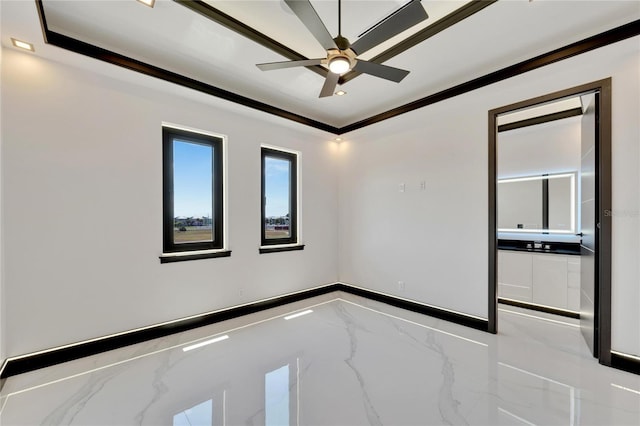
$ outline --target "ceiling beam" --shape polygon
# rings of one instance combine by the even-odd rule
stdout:
[[[201,0],[172,0],[175,2],[190,9],[215,22],[273,51],[290,60],[305,60],[309,58],[284,45],[216,8]],[[452,12],[448,15],[374,57],[369,61],[380,64],[396,56],[480,11],[499,0],[474,0]],[[362,74],[357,71],[351,71],[341,76],[339,82],[340,86]],[[328,72],[326,68],[316,65],[307,68],[326,78]]]
[[[269,49],[290,60],[305,60],[310,59],[260,32],[238,20],[203,1],[199,0],[172,0],[175,2],[247,38]],[[326,78],[329,70],[319,65],[305,67]]]
[[[556,62],[639,35],[640,31],[640,19],[557,49],[488,74],[449,88],[398,107],[345,126],[339,129],[341,134],[359,129],[381,121],[386,120],[417,109],[457,96]]]
[[[238,94],[182,75],[123,55],[76,39],[50,30],[47,26],[42,0],[36,0],[45,42],[49,44],[96,59],[179,85],[222,99],[299,123],[335,134],[339,134],[339,129],[330,125]]]
[[[636,36],[640,35],[640,19],[626,24],[513,65],[424,97],[414,101],[342,127],[337,127],[213,86],[149,64],[52,31],[47,26],[42,0],[35,0],[40,18],[44,40],[49,44],[129,69],[255,109],[337,135],[353,131],[400,115],[486,86],[571,57]]]
[[[371,62],[382,63],[406,51],[420,43],[428,39],[458,23],[498,1],[499,0],[473,0],[430,25],[381,53],[370,59]],[[350,71],[342,76],[339,81],[339,84],[344,84],[363,73],[355,71]]]

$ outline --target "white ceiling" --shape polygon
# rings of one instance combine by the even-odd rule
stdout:
[[[254,64],[287,60],[278,54],[173,1],[157,0],[153,9],[133,0],[43,0],[48,29],[267,104],[337,127],[345,126],[533,57],[639,19],[640,1],[615,1],[501,0],[389,60],[384,64],[412,71],[401,83],[395,83],[367,75],[360,75],[342,86],[348,95],[318,98],[324,78],[305,67],[262,72]],[[222,1],[206,0],[209,4],[309,58],[324,57],[326,53],[304,26],[281,0],[243,1]],[[65,62],[69,60],[69,53],[44,45],[35,0],[2,0],[2,44],[11,47],[10,37],[23,38],[36,45],[36,54]],[[358,34],[403,4],[406,0],[386,1],[343,0],[342,31],[353,43]],[[467,1],[441,1],[423,0],[422,5],[430,16],[428,20],[361,56],[367,59],[464,5]],[[337,0],[312,0],[313,5],[332,35],[337,33]]]

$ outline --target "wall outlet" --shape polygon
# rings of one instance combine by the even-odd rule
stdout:
[[[238,290],[238,294],[239,296],[243,296],[244,294],[244,290],[243,288],[239,288]]]
[[[398,288],[400,291],[404,291],[405,289],[405,285],[404,281],[398,281]]]
[[[405,183],[401,183],[397,186],[399,187],[399,192],[400,192],[404,193],[406,188]]]
[[[424,180],[420,182],[420,189],[422,190],[426,190],[426,180],[425,182]]]

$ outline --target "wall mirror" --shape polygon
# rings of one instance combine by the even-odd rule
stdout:
[[[550,233],[576,234],[576,172],[565,173],[519,177],[498,180],[497,208],[498,216],[498,232]]]

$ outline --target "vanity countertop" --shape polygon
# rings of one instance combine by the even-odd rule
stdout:
[[[566,255],[580,255],[580,243],[558,242],[553,242],[545,241],[541,242],[529,240],[509,240],[499,239],[497,248],[501,250],[518,251],[536,253],[542,253]]]

